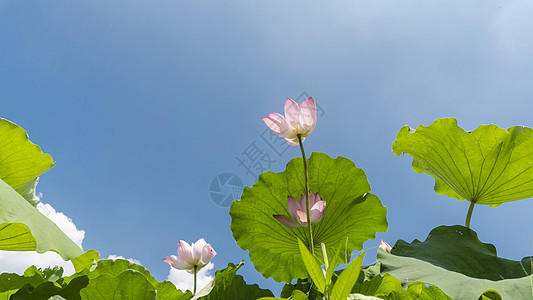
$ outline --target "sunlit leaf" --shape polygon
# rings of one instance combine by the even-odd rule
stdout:
[[[292,300],[309,300],[309,299],[306,295],[306,294],[299,290],[294,290],[291,295],[290,298]],[[284,298],[268,297],[263,297],[256,300],[288,300],[288,298]]]
[[[450,118],[436,120],[431,126],[418,126],[416,130],[406,127],[402,128],[399,132],[392,148],[395,155],[405,153],[413,157],[412,169],[419,173],[425,172],[435,178],[435,190],[438,194],[442,194],[461,200],[465,199],[474,203],[498,206],[503,203],[533,197],[533,140],[533,129],[520,126],[512,127],[506,130],[493,125],[483,125],[470,132],[465,131],[457,125],[457,120]]]
[[[0,249],[8,251],[31,251],[35,250],[37,246],[37,242],[31,232],[27,225],[20,223],[2,223],[0,226]]]
[[[68,260],[83,253],[80,247],[71,240],[51,221],[39,212],[34,206],[38,203],[38,199],[35,195],[35,188],[39,175],[53,167],[53,161],[49,154],[44,154],[38,146],[30,142],[26,133],[23,129],[15,124],[0,118],[0,250],[25,251],[34,250],[40,253],[52,250],[60,254],[64,260]]]
[[[362,281],[358,281],[352,290],[352,293],[356,293],[360,295],[375,296],[381,299],[394,300],[412,299],[423,300],[454,300],[437,287],[433,285],[429,285],[418,281],[408,284],[405,290],[399,279],[387,273],[383,275],[377,274],[372,270],[375,266],[379,268],[381,264],[379,262],[374,265],[363,269],[361,273],[366,279]]]
[[[0,248],[0,250],[36,250],[37,252],[42,253],[52,250],[60,254],[64,260],[68,260],[83,254],[83,250],[69,238],[51,221],[34,207],[27,202],[24,198],[8,185],[0,179],[0,226],[6,228],[6,224],[19,223],[25,224],[32,232],[24,231],[24,226],[19,226],[16,232],[11,232],[3,230],[0,231],[0,240],[6,240],[10,239],[21,242],[18,244],[13,244],[6,248]],[[18,241],[18,237],[22,237],[27,234],[31,234],[37,242],[36,248],[30,249],[27,237]]]
[[[19,126],[7,120],[0,118],[0,179],[9,185],[25,198],[28,202],[34,206],[40,201],[35,195],[35,187],[38,180],[38,176],[52,168],[54,164],[53,160],[50,155],[42,152],[39,146],[35,145],[30,141],[26,132]]]
[[[322,269],[319,263],[316,258],[310,252],[306,247],[301,240],[298,239],[298,243],[303,262],[311,278],[319,291],[323,294],[325,294],[326,286],[325,277]]]
[[[122,272],[117,276],[113,276],[109,274],[103,274],[95,278],[90,279],[88,286],[81,291],[82,299],[99,300],[139,299],[140,300],[156,298],[156,291],[153,285],[148,281],[144,275],[137,271],[129,269]]]
[[[364,256],[366,252],[364,252],[360,255],[349,264],[348,267],[343,270],[336,281],[331,294],[332,299],[345,299],[350,293],[352,289],[358,278]]]
[[[60,296],[66,299],[80,299],[80,290],[87,286],[88,282],[87,276],[80,276],[71,282],[67,283],[63,282],[62,273],[63,275],[63,268],[59,267],[46,268],[45,270],[38,269],[34,266],[31,266],[25,270],[23,275],[4,273],[0,275],[0,299],[5,300],[9,299],[16,300],[26,299],[30,300],[39,299],[53,299],[54,296]]]
[[[239,268],[243,266],[245,262],[241,262],[240,264],[236,265],[229,263],[226,269],[216,271],[215,276],[213,289],[211,291],[207,296],[198,298],[201,300],[227,300],[225,299],[240,300],[257,299],[263,297],[272,297],[274,296],[272,292],[268,290],[259,288],[258,284],[247,284],[241,275],[235,275]]]
[[[418,281],[434,285],[440,288],[446,294],[454,299],[476,299],[487,291],[491,289],[500,294],[503,299],[533,299],[532,283],[533,279],[531,275],[532,265],[532,257],[526,257],[519,262],[498,257],[494,246],[480,242],[474,231],[465,227],[456,225],[457,226],[441,226],[433,229],[424,242],[416,240],[410,243],[400,240],[396,243],[390,254],[378,249],[378,259],[381,263],[381,273],[389,273],[400,280],[403,285]]]
[[[298,279],[295,284],[288,283],[284,285],[280,296],[283,298],[288,298],[295,294],[295,291],[299,291],[303,293],[310,299],[314,300],[317,299],[323,299],[322,295],[312,285],[310,280],[307,278],[305,279]]]
[[[100,253],[94,250],[89,250],[77,257],[72,259],[71,261],[74,267],[76,272],[80,272],[85,269],[90,270],[91,268],[100,257]]]
[[[140,265],[132,263],[123,259],[112,259],[108,260],[102,260],[98,261],[95,267],[85,268],[80,272],[65,279],[68,282],[80,276],[86,276],[90,279],[88,288],[91,291],[86,293],[86,297],[93,296],[100,291],[105,291],[109,296],[112,290],[122,294],[123,285],[130,278],[139,284],[143,286],[140,292],[145,293],[144,295],[151,295],[154,290],[157,294],[157,300],[168,300],[172,299],[187,300],[192,298],[192,292],[185,293],[176,289],[175,285],[168,281],[158,282],[150,273],[147,269]],[[87,251],[85,259],[94,257],[99,253],[95,251]],[[85,260],[87,267],[89,261]],[[140,278],[140,274],[145,279]],[[123,275],[126,272],[130,274]],[[110,280],[109,284],[106,280]]]
[[[289,282],[294,279],[307,277],[307,272],[301,259],[296,237],[308,244],[307,228],[288,229],[272,217],[276,214],[289,215],[287,204],[287,196],[298,198],[305,193],[305,185],[302,158],[298,156],[289,162],[285,171],[281,173],[268,172],[262,173],[253,187],[245,187],[241,200],[233,202],[230,211],[232,219],[231,228],[234,237],[241,248],[249,251],[251,260],[258,271],[266,277],[271,277],[277,281]],[[375,232],[383,232],[387,230],[386,210],[377,196],[369,193],[370,189],[365,173],[350,160],[342,157],[334,159],[323,153],[313,153],[308,161],[310,191],[319,194],[327,203],[323,219],[313,226],[315,254],[321,260],[320,242],[324,242],[333,252],[340,245],[344,245],[345,261],[351,252],[362,248],[364,242],[375,237]]]
[[[348,300],[381,300],[382,298],[375,297],[373,296],[369,296],[361,294],[354,293],[356,294],[351,294],[345,299]]]
[[[89,281],[87,276],[78,277],[67,284],[63,286],[59,286],[50,281],[46,281],[40,284],[35,287],[31,284],[27,284],[21,288],[15,293],[11,296],[10,300],[23,300],[44,299],[48,299],[54,296],[60,296],[64,299],[75,300],[81,300],[80,291],[87,286]]]
[[[30,274],[20,275],[13,273],[4,273],[0,274],[0,299],[4,300],[8,300],[12,294],[16,293],[18,290],[27,284],[29,284],[33,286],[37,286],[45,281],[41,274],[34,272]]]

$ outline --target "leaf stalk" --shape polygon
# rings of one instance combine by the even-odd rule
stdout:
[[[193,295],[196,295],[197,283],[197,267],[195,264],[194,269],[194,290]]]
[[[301,134],[297,135],[302,155],[304,167],[305,179],[305,191],[306,207],[307,221],[307,225],[309,237],[309,249],[311,253],[315,256],[314,247],[314,242],[312,232],[312,225],[310,219],[309,195],[309,183],[308,172],[307,161],[303,145]]]
[[[465,223],[465,227],[470,228],[470,224],[471,218],[475,204],[476,201],[470,201],[470,204]]]

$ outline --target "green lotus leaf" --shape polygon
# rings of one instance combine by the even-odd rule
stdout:
[[[13,123],[7,120],[0,118],[0,179],[9,185],[25,198],[31,205],[36,206],[39,201],[35,194],[35,187],[38,181],[38,176],[52,168],[54,164],[53,160],[50,155],[42,152],[40,147],[32,143],[24,129]]]
[[[441,226],[432,230],[424,242],[416,240],[410,243],[400,240],[394,246],[390,254],[378,249],[378,259],[381,263],[381,273],[388,273],[397,278],[405,285],[418,281],[437,286],[445,293],[454,299],[477,299],[484,293],[488,298],[499,294],[504,299],[533,299],[532,282],[532,257],[526,257],[519,262],[498,257],[494,246],[480,242],[475,231],[462,226],[456,225],[454,226]]]
[[[516,125],[506,130],[493,125],[482,125],[473,131],[467,132],[458,126],[456,119],[446,118],[437,120],[427,127],[420,125],[415,130],[406,126],[400,130],[392,148],[395,155],[405,153],[413,157],[412,169],[419,173],[425,172],[435,178],[435,184],[434,188],[437,193],[461,200],[465,199],[476,204],[484,204],[496,207],[506,202],[533,197],[533,140],[533,129]]]
[[[31,251],[35,250],[37,246],[37,242],[31,232],[27,225],[20,223],[2,223],[0,226],[0,249],[8,251]]]
[[[296,237],[300,239],[308,246],[308,237],[307,228],[288,229],[272,217],[277,214],[289,215],[287,204],[288,195],[298,199],[305,193],[305,183],[302,158],[297,156],[288,163],[285,171],[281,173],[267,172],[261,174],[258,181],[251,187],[245,187],[240,201],[233,201],[230,212],[232,218],[231,229],[238,245],[245,250],[249,250],[250,258],[256,270],[266,277],[271,277],[276,281],[290,283],[292,279],[307,278],[307,272],[301,258]],[[375,233],[387,231],[386,209],[377,196],[369,193],[370,186],[363,170],[356,167],[351,160],[341,157],[334,159],[323,153],[314,152],[308,160],[309,174],[309,188],[311,192],[316,193],[327,203],[323,219],[313,226],[315,249],[315,255],[321,259],[320,243],[324,242],[329,252],[333,253],[340,245],[344,245],[345,261],[349,261],[349,257],[352,251],[361,250],[365,241],[375,238]]]
[[[99,260],[94,267],[91,260],[99,256],[98,251],[90,250],[82,256],[85,264],[81,271],[64,279],[66,283],[81,276],[87,276],[90,280],[87,289],[90,290],[85,293],[87,297],[93,296],[101,290],[105,291],[106,295],[112,295],[110,291],[115,291],[122,294],[124,287],[120,286],[130,278],[143,286],[139,292],[147,297],[151,297],[154,291],[157,293],[157,298],[150,298],[160,300],[173,299],[179,299],[184,300],[193,298],[192,292],[185,293],[176,289],[175,285],[168,281],[158,282],[150,273],[147,269],[140,265],[132,263],[123,259]],[[83,292],[85,288],[82,292],[82,299],[84,299]],[[110,279],[110,282],[105,282]],[[140,278],[141,275],[144,279]]]
[[[57,299],[53,296],[60,296],[59,300],[60,299],[78,300],[81,299],[80,290],[86,287],[89,281],[87,276],[83,276],[76,278],[67,284],[61,287],[54,283],[50,281],[46,281],[40,284],[35,287],[31,284],[27,284],[21,288],[15,293],[10,297],[10,300],[21,300],[44,299]]]
[[[381,298],[376,297],[372,296],[368,296],[361,294],[353,293],[355,294],[350,294],[347,298],[347,300],[381,300]]]
[[[312,282],[308,279],[298,279],[295,284],[288,283],[284,285],[283,289],[282,289],[280,297],[283,298],[290,298],[298,291],[304,292],[310,300],[320,299],[324,296],[318,292],[316,288],[312,288]],[[337,275],[332,277],[334,280]]]
[[[87,251],[83,254],[77,257],[72,259],[71,261],[77,273],[82,271],[85,269],[89,270],[94,266],[96,265],[96,261],[98,261],[100,257],[100,253],[92,249]]]
[[[116,299],[149,299],[151,300],[156,299],[156,291],[152,284],[147,279],[144,275],[137,271],[129,269],[122,272],[117,276],[113,276],[109,274],[103,274],[90,280],[88,286],[81,290],[81,299],[101,300]]]
[[[39,201],[35,194],[35,187],[38,181],[38,176],[54,166],[52,158],[48,154],[44,154],[38,146],[29,141],[28,136],[22,128],[11,122],[0,118],[0,250],[21,251],[30,251],[34,250],[40,253],[52,250],[60,254],[64,260],[69,260],[84,252],[72,241],[51,221],[43,215],[34,207]]]
[[[51,297],[56,295],[61,296],[65,299],[80,299],[80,290],[89,284],[87,276],[81,276],[68,283],[63,282],[62,274],[63,270],[61,267],[47,268],[43,270],[38,269],[34,266],[31,266],[25,270],[23,276],[10,273],[4,273],[0,275],[0,299],[29,299],[56,299]]]
[[[0,180],[0,228],[4,228],[0,233],[0,241],[12,240],[13,244],[0,244],[6,246],[0,250],[6,250],[21,251],[34,250],[40,253],[43,253],[51,250],[57,252],[66,261],[83,254],[83,250],[77,245],[66,235],[51,221],[30,204],[18,193],[11,187],[2,180]],[[35,247],[31,243],[31,239],[28,235],[33,236],[37,242]],[[10,226],[15,226],[17,230],[13,231],[9,230]],[[18,225],[22,223],[26,226]]]
[[[269,290],[260,288],[257,284],[250,285],[245,282],[242,276],[236,274],[239,268],[243,266],[245,262],[241,261],[241,263],[237,265],[230,263],[226,269],[216,271],[214,281],[214,285],[208,295],[198,298],[201,300],[227,300],[225,299],[240,300],[257,299],[263,297],[274,297],[273,293]]]
[[[13,273],[4,273],[0,274],[0,299],[5,300],[10,299],[10,296],[17,292],[21,288],[27,284],[29,284],[33,286],[37,286],[45,281],[41,274],[37,272],[33,272],[28,274],[24,274],[23,276]],[[34,266],[31,267],[35,268]]]
[[[452,298],[448,296],[436,286],[428,286],[424,283],[417,281],[408,285],[407,289],[403,288],[400,280],[387,273],[382,276],[378,274],[371,280],[364,281],[355,285],[352,291],[359,294],[379,297],[383,299],[405,299],[436,300],[452,300]]]

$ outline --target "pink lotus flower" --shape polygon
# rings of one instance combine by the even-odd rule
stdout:
[[[174,268],[181,270],[187,270],[190,274],[194,273],[195,266],[197,271],[207,265],[216,254],[216,253],[209,243],[207,244],[203,237],[191,245],[181,239],[178,244],[178,256],[172,255],[165,257],[163,260]]]
[[[288,204],[289,214],[291,215],[292,219],[290,217],[283,215],[273,215],[273,217],[285,226],[291,228],[307,227],[306,199],[305,195],[301,195],[301,200],[299,203],[295,198],[288,196]],[[309,196],[310,218],[311,224],[315,224],[320,221],[323,217],[325,211],[326,201],[321,199],[317,192],[315,195],[309,192]]]
[[[392,248],[389,244],[382,240],[381,241],[381,242],[379,246],[379,249],[381,249],[388,253],[390,253]]]
[[[302,141],[314,130],[316,123],[316,104],[311,96],[300,104],[289,98],[286,100],[284,109],[285,111],[285,117],[277,113],[272,113],[267,117],[261,118],[272,131],[281,137],[285,138],[288,144],[293,145],[299,145],[298,134],[301,134]]]

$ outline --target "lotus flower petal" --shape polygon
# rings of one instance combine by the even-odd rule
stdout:
[[[289,217],[284,215],[273,215],[274,218],[278,221],[285,226],[289,228],[296,228],[303,227],[295,221]]]
[[[285,138],[286,142],[290,145],[293,146],[297,146],[299,145],[299,141],[297,137],[290,139],[289,138]],[[303,142],[305,138],[303,136],[302,139],[301,137],[302,141]]]
[[[205,246],[204,244],[202,251],[200,261],[198,266],[199,268],[203,267],[208,264],[211,260],[216,254],[215,250],[212,248],[210,244],[206,244]]]
[[[316,116],[316,104],[313,98],[311,97],[302,102],[300,106],[300,110],[299,121],[300,129],[305,132],[305,135],[309,135],[314,129],[317,121]]]
[[[303,226],[307,226],[307,215],[305,211],[299,210],[297,212],[297,221]]]
[[[195,267],[194,266],[181,259],[178,256],[172,255],[169,256],[165,257],[163,260],[174,268],[176,269],[183,270],[188,270]]]
[[[190,273],[194,272],[195,266],[197,271],[207,265],[216,254],[214,250],[211,245],[206,243],[205,239],[201,238],[197,242],[190,245],[186,242],[182,240],[179,241],[178,246],[178,256],[171,255],[164,258],[163,260],[174,268],[182,270],[186,270]]]
[[[379,246],[379,249],[381,249],[387,252],[388,253],[390,253],[392,249],[392,248],[389,244],[382,240],[381,241],[381,242]]]
[[[202,238],[197,241],[198,242],[193,243],[192,248],[193,259],[198,260],[201,258],[203,252],[203,248],[207,245],[204,238]]]
[[[285,117],[287,121],[287,122],[294,130],[298,130],[299,128],[300,105],[296,102],[293,100],[289,98],[288,97],[284,105]]]
[[[314,193],[309,192],[309,206],[310,208],[314,206],[317,201],[317,194],[312,194]],[[318,199],[320,199],[319,196]]]
[[[265,123],[272,131],[278,135],[283,136],[284,136],[289,132],[291,132],[289,125],[283,116],[279,114],[275,113],[271,113],[268,117],[261,118]]]
[[[192,262],[194,261],[193,250],[191,246],[186,242],[182,240],[180,240],[178,244],[178,249],[177,251],[178,255],[181,259],[182,260],[188,262]],[[194,265],[194,263],[190,263],[193,265]]]
[[[299,145],[298,135],[301,136],[302,143],[307,135],[308,136],[314,129],[316,125],[316,102],[310,97],[300,104],[289,98],[286,100],[284,108],[285,116],[283,116],[277,113],[272,113],[267,117],[263,117],[262,119],[269,128],[275,133],[286,140],[289,145]]]
[[[289,196],[288,199],[288,208],[290,216],[295,220],[297,219],[297,216],[296,211],[299,209],[301,209],[300,204],[295,198]]]
[[[326,201],[322,200],[317,202],[310,208],[310,210],[314,210],[322,212],[324,212],[326,204]]]
[[[306,200],[305,195],[301,195],[300,202],[299,201],[300,209],[303,210],[305,212],[307,210],[306,207]]]
[[[294,198],[288,195],[288,207],[289,213],[292,218],[284,215],[273,215],[273,217],[285,226],[289,228],[294,228],[303,227],[307,226],[306,201],[305,196],[301,194],[300,201],[298,201]],[[321,199],[318,193],[313,194],[309,191],[310,213],[310,220],[313,225],[322,219],[325,213],[326,201]]]

